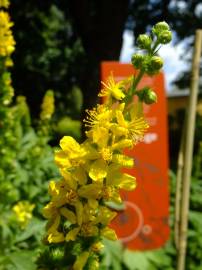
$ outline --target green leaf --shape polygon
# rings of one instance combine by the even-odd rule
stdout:
[[[36,268],[36,266],[34,262],[36,254],[36,252],[32,251],[19,251],[17,252],[11,253],[8,257],[10,260],[14,265],[16,270],[35,270]]]
[[[123,263],[127,266],[129,270],[152,270],[152,266],[147,258],[144,253],[145,252],[134,252],[129,250],[125,250],[123,256]]]
[[[24,241],[34,235],[38,237],[40,237],[43,233],[45,225],[45,222],[43,221],[39,221],[39,220],[35,218],[36,219],[32,219],[32,220],[27,227],[22,233],[23,234],[17,235],[17,236],[15,240],[16,243]]]

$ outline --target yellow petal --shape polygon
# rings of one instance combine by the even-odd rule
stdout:
[[[74,179],[81,185],[85,185],[87,181],[87,175],[85,171],[82,167],[77,167],[76,169],[75,167],[75,171],[74,169],[71,174]]]
[[[122,174],[122,176],[120,182],[119,187],[128,191],[132,190],[136,188],[136,178],[128,174],[124,174],[126,173]]]
[[[55,233],[55,230],[56,232],[60,224],[61,216],[58,214],[51,222],[50,220],[48,231],[49,235],[51,233]]]
[[[82,253],[80,253],[82,254],[78,256],[76,260],[76,261],[73,266],[73,270],[83,270],[83,268],[87,262],[88,258],[90,253],[86,251]]]
[[[122,166],[120,167],[131,168],[134,166],[134,159],[125,155],[119,154],[114,154],[112,158],[112,162],[117,163],[115,164]]]
[[[64,179],[65,179],[65,183],[68,187],[69,189],[76,190],[77,188],[77,182],[76,182],[74,178],[73,180],[72,174],[69,172],[68,172],[66,168],[62,168],[64,169],[60,169],[60,172]]]
[[[108,131],[106,128],[102,127],[95,127],[93,130],[93,142],[97,144],[101,147],[106,147],[107,145],[108,140],[109,136]]]
[[[63,233],[55,231],[54,233],[50,233],[47,238],[48,242],[51,243],[59,243],[64,241],[65,239]]]
[[[76,227],[78,228],[75,228],[68,232],[65,237],[65,241],[68,241],[66,242],[71,241],[75,241],[76,238],[78,233],[79,233],[80,229],[81,228]]]
[[[82,197],[89,199],[97,199],[100,195],[102,191],[102,184],[96,183],[92,184],[91,184],[83,186],[82,187],[78,189],[78,194]]]
[[[56,151],[55,154],[55,161],[58,166],[62,168],[64,167],[67,168],[71,168],[72,166],[67,156],[68,155],[64,153],[64,151],[59,150],[61,151]]]
[[[71,157],[72,158],[74,158],[76,154],[76,158],[77,157],[79,152],[81,151],[81,147],[80,147],[79,143],[77,143],[75,139],[70,136],[64,136],[60,141],[60,145],[63,151],[67,152]]]
[[[83,212],[83,206],[82,202],[78,201],[75,203],[76,214],[77,218],[77,222],[79,226],[82,224],[83,218],[82,220]]]
[[[110,240],[117,240],[117,236],[114,230],[108,227],[106,227],[102,229],[100,233],[101,233],[102,236]]]
[[[122,140],[121,140],[118,142],[112,145],[113,150],[121,150],[125,148],[131,148],[133,145],[133,141],[129,139],[124,139]]]
[[[92,179],[96,181],[99,181],[106,177],[107,173],[107,164],[104,160],[100,159],[99,159],[95,161],[94,161],[90,167],[89,175],[91,178]]]
[[[108,225],[111,221],[117,214],[115,211],[111,211],[108,207],[101,206],[100,205],[99,210],[98,216],[96,222],[106,225]]]
[[[57,215],[58,212],[56,207],[54,203],[52,202],[48,203],[43,209],[42,212],[44,217],[48,219],[50,219]]]
[[[68,209],[64,207],[63,206],[60,210],[61,215],[62,215],[73,224],[77,223],[76,222],[76,216],[73,211],[71,211]]]
[[[116,110],[116,115],[117,121],[119,125],[119,126],[127,128],[127,122],[124,118],[123,114],[119,109],[117,112]]]
[[[51,196],[57,196],[59,194],[59,190],[57,186],[55,181],[51,181],[50,180],[49,185],[48,191]]]

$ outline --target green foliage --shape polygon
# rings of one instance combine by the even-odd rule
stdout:
[[[0,269],[4,270],[15,269],[21,269],[31,270],[37,268],[34,264],[34,259],[41,242],[45,224],[42,220],[41,211],[42,206],[47,202],[48,198],[47,189],[49,180],[53,177],[58,177],[58,172],[53,160],[53,149],[47,144],[51,136],[40,132],[40,124],[36,130],[31,125],[29,110],[24,97],[17,97],[17,103],[11,106],[7,105],[1,106],[0,113],[6,116],[1,120],[0,139],[1,150],[0,169],[0,250]],[[27,201],[35,205],[33,218],[25,229],[21,228],[17,218],[12,209],[15,204],[20,201]],[[49,134],[52,132],[49,129]]]

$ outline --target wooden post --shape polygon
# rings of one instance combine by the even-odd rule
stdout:
[[[185,264],[187,241],[188,218],[189,208],[190,187],[191,179],[192,162],[193,154],[193,148],[195,127],[196,107],[199,82],[199,73],[200,61],[202,42],[202,30],[197,30],[196,33],[194,51],[192,67],[192,74],[190,92],[189,103],[187,113],[187,122],[185,136],[185,151],[184,162],[183,179],[182,192],[181,209],[181,213],[179,241],[179,245],[177,265],[177,270],[185,270]]]
[[[174,236],[175,244],[177,251],[179,248],[179,239],[180,223],[181,205],[182,188],[182,184],[184,165],[184,155],[185,137],[186,119],[187,118],[185,118],[181,139],[179,152],[178,157],[177,168],[176,183],[175,202],[175,213],[174,232]]]

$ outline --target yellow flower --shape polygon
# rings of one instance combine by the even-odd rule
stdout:
[[[104,87],[101,91],[98,96],[103,97],[107,97],[109,99],[111,97],[115,98],[117,100],[122,100],[125,96],[125,94],[123,92],[123,88],[124,86],[123,81],[116,83],[115,82],[113,75],[112,75],[108,78],[107,83],[102,82],[102,83]]]
[[[57,243],[64,242],[65,238],[63,233],[56,231],[54,233],[50,233],[47,238],[47,241],[50,243]]]
[[[64,136],[60,141],[60,147],[63,149],[58,151],[55,154],[55,160],[59,167],[68,169],[69,168],[76,166],[80,166],[78,165],[85,162],[83,160],[86,153],[84,148],[77,143],[75,139],[74,139],[70,136]]]
[[[108,227],[106,227],[102,229],[101,228],[100,232],[102,236],[110,240],[117,240],[117,236],[114,230]]]
[[[134,142],[135,143],[142,140],[144,136],[146,130],[149,126],[143,117],[134,117],[129,121],[124,118],[124,115],[122,111],[121,110],[117,110],[116,113],[117,124],[112,127],[112,131],[113,131],[115,135],[121,136],[122,135],[131,138]]]
[[[103,104],[102,105],[98,104],[97,107],[91,110],[87,110],[87,115],[86,119],[84,119],[85,126],[89,127],[102,126],[108,128],[112,119],[113,113],[114,112]],[[88,133],[87,131],[87,135],[88,137]]]
[[[52,116],[54,112],[55,108],[54,101],[54,94],[52,90],[48,90],[45,95],[43,99],[43,101],[41,105],[41,109],[40,118],[42,120],[49,120]]]
[[[128,174],[124,173],[123,174],[120,170],[120,167],[114,164],[111,164],[108,169],[108,172],[106,180],[106,185],[109,186],[116,187],[130,191],[131,190],[135,189],[136,185],[136,181],[135,177],[132,176]]]
[[[20,201],[15,205],[13,206],[13,210],[15,213],[18,221],[22,229],[24,229],[28,224],[32,217],[32,212],[35,206],[34,204],[30,204],[29,202],[25,201]]]
[[[8,8],[10,4],[11,3],[7,0],[0,0],[0,7]]]
[[[8,56],[14,51],[15,47],[15,43],[14,39],[12,35],[12,31],[10,29],[13,25],[13,24],[10,20],[9,14],[7,12],[1,11],[0,12],[0,56],[4,56],[2,57]]]

